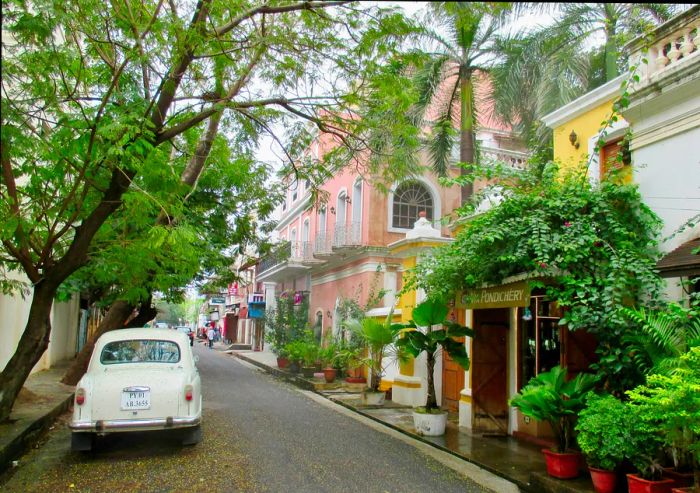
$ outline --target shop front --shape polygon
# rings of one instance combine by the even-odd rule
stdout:
[[[456,307],[464,309],[464,319],[475,331],[474,338],[465,342],[470,346],[471,368],[465,375],[465,384],[459,402],[460,425],[488,435],[511,435],[543,444],[552,436],[546,424],[530,420],[508,405],[508,401],[533,377],[558,365],[566,366],[572,376],[586,369],[594,360],[596,339],[584,331],[571,332],[560,321],[562,314],[556,302],[547,299],[542,289],[531,290],[527,279],[516,282],[469,291],[460,295]]]

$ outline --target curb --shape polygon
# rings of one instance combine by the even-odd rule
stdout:
[[[271,367],[242,355],[232,352],[233,356],[256,366],[277,377],[279,377],[304,389],[312,391],[317,394],[326,399],[396,431],[449,454],[457,458],[473,464],[516,485],[520,489],[525,492],[537,493],[538,490],[534,490],[532,484],[524,483],[505,475],[499,471],[463,456],[448,448],[434,443],[417,434],[412,433],[404,429],[383,421],[352,406],[346,403],[327,396],[315,390],[312,384],[303,379],[294,377],[290,377],[288,373]]]
[[[73,399],[73,394],[70,394],[51,410],[31,423],[16,437],[0,450],[0,474],[11,466],[12,460],[20,456],[24,453],[44,434],[60,415],[68,409]]]

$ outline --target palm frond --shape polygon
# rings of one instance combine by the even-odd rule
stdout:
[[[417,70],[412,81],[418,97],[417,101],[410,110],[409,116],[415,124],[419,126],[422,121],[429,106],[435,102],[435,97],[444,76],[445,66],[450,59],[447,55],[441,55],[430,60]]]
[[[453,126],[451,110],[442,114],[440,118],[434,122],[432,127],[433,133],[430,138],[427,145],[431,164],[434,172],[439,176],[446,176],[450,167],[451,154],[457,140],[458,132]]]

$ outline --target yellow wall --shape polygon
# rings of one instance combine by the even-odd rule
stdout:
[[[611,100],[598,106],[558,127],[553,130],[553,150],[554,158],[561,163],[563,169],[570,169],[588,161],[588,140],[593,136],[598,134],[603,126],[603,122],[607,120],[612,114],[612,98]],[[579,148],[577,149],[570,143],[569,136],[572,130],[578,135]]]

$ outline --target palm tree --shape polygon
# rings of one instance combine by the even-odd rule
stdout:
[[[675,4],[591,3],[531,4],[520,4],[519,9],[554,14],[554,23],[532,32],[517,34],[508,39],[499,40],[497,44],[502,57],[492,71],[496,112],[502,119],[519,129],[527,141],[543,147],[550,139],[549,130],[539,125],[539,119],[544,115],[569,102],[585,92],[617,77],[620,73],[620,65],[626,61],[620,46],[680,11],[681,7]],[[603,37],[603,46],[595,45],[596,37]]]
[[[416,70],[413,80],[418,94],[418,99],[412,110],[415,123],[419,125],[427,124],[432,131],[427,145],[432,169],[438,176],[446,176],[450,165],[450,158],[457,136],[459,136],[460,150],[459,159],[461,163],[472,163],[476,162],[475,135],[474,82],[476,74],[488,72],[495,56],[495,35],[504,18],[506,7],[500,4],[481,2],[435,2],[430,4],[430,25],[435,27],[427,31],[427,36],[436,49],[427,53],[429,59]],[[466,182],[462,188],[462,203],[468,201],[473,192],[473,184]],[[459,108],[459,131],[455,130],[454,125]],[[464,177],[469,172],[463,166],[461,173]]]

